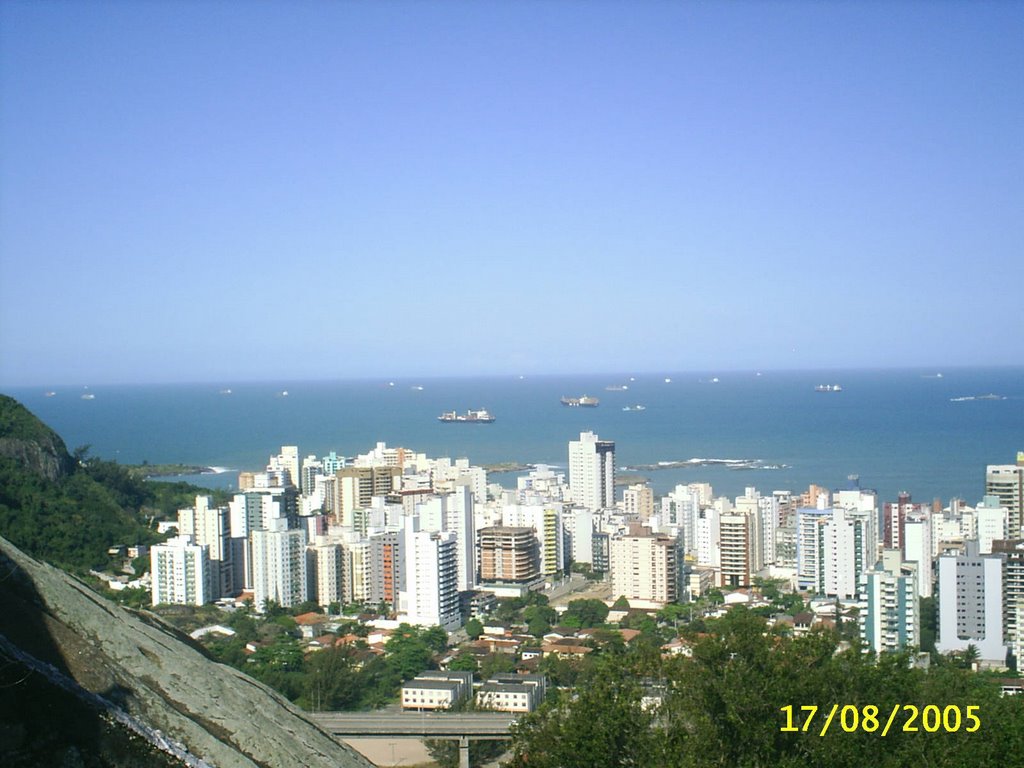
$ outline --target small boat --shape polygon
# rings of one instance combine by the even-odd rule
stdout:
[[[48,391],[46,392],[45,393],[45,397],[52,397],[56,396],[57,393],[54,391]]]
[[[91,400],[95,399],[95,395],[91,393],[86,393],[81,395],[81,399],[86,400]]]
[[[628,385],[610,385],[605,387],[605,391],[625,391],[629,389]]]
[[[626,412],[641,411],[646,410],[646,406],[638,404],[636,405],[623,407],[622,410]]]
[[[815,387],[815,392],[842,392],[842,387],[838,384],[820,384]]]

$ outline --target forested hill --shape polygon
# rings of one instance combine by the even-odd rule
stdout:
[[[159,539],[147,521],[172,511],[178,506],[190,504],[189,498],[198,490],[188,486],[146,482],[131,476],[127,470],[113,462],[84,456],[72,457],[59,436],[16,400],[0,394],[0,534],[32,556],[74,571],[105,567],[109,561],[107,550],[113,545],[151,544]]]
[[[11,459],[19,466],[29,472],[51,481],[62,481],[75,470],[76,463],[67,450],[63,440],[16,400],[6,395],[0,395],[0,457]]]

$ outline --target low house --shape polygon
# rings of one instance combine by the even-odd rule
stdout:
[[[495,675],[477,690],[475,701],[478,709],[516,713],[526,713],[534,711],[546,694],[546,679],[543,675],[502,673]]]
[[[450,709],[471,694],[473,686],[473,672],[430,670],[419,675],[414,679],[403,684],[401,701],[403,709],[430,710]]]

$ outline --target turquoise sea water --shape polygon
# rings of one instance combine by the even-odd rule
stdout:
[[[751,484],[766,492],[776,489],[802,490],[811,483],[844,488],[849,474],[859,474],[861,487],[877,489],[884,501],[907,489],[919,501],[958,496],[974,504],[983,493],[985,464],[1015,462],[1017,450],[1024,450],[1024,368],[929,371],[914,370],[693,373],[642,375],[544,376],[249,383],[48,387],[8,391],[61,434],[70,448],[89,443],[93,454],[127,463],[181,463],[257,470],[284,444],[298,444],[301,456],[332,451],[351,456],[369,450],[380,440],[437,456],[467,457],[476,464],[515,461],[566,466],[568,442],[587,429],[615,442],[619,466],[701,458],[758,459],[785,469],[730,470],[723,467],[698,467],[644,472],[659,494],[681,482],[710,481],[718,494],[734,496]],[[493,424],[445,424],[436,420],[441,411],[486,408],[497,418]],[[598,408],[568,408],[559,403],[561,395],[600,397]],[[235,481],[234,471],[196,479],[221,488]],[[815,385],[841,383],[842,393],[817,393]],[[994,393],[1004,399],[950,400]],[[494,480],[512,486],[513,475],[494,475]],[[608,385],[628,385],[625,391],[605,391]],[[646,410],[623,412],[623,407],[639,404]]]

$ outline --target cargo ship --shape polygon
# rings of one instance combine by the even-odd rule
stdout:
[[[585,395],[578,398],[562,397],[561,402],[563,405],[573,407],[595,407],[599,405],[599,399]]]
[[[495,417],[490,414],[486,409],[478,409],[476,410],[469,410],[464,414],[458,414],[454,411],[446,412],[442,413],[438,418],[439,421],[449,423],[491,423],[495,421]]]

